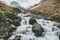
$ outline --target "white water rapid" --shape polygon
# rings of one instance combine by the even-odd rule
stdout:
[[[32,31],[32,25],[29,24],[29,19],[32,17],[26,17],[24,16],[29,15],[29,13],[27,14],[26,14],[21,13],[17,15],[22,18],[22,20],[20,24],[21,24],[21,25],[17,27],[17,28],[13,33],[13,35],[7,40],[14,40],[16,36],[21,36],[20,39],[21,40],[59,40],[59,36],[58,38],[59,34],[58,36],[57,33],[60,32],[60,29],[55,26],[53,26],[54,24],[54,22],[48,20],[40,19],[36,19],[37,22],[39,22],[37,23],[41,25],[44,30],[43,34],[44,35],[40,37],[36,37]],[[53,30],[54,27],[54,32]]]

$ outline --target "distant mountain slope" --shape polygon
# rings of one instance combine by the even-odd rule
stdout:
[[[42,3],[37,6],[34,7],[30,9],[30,12],[34,14],[35,13],[39,15],[43,15],[41,16],[48,18],[46,19],[56,20],[59,21],[60,19],[60,1],[56,0],[48,0]],[[57,19],[58,19],[59,20],[57,20]]]
[[[17,13],[21,12],[20,9],[14,8],[2,3],[0,3],[0,11],[7,11],[13,13]]]

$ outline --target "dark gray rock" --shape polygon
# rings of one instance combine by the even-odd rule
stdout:
[[[60,23],[56,22],[53,26],[58,26],[56,27],[60,29]]]
[[[42,32],[44,32],[44,30],[41,25],[37,24],[35,24],[34,26],[33,24],[32,30],[35,34],[35,36],[40,37],[38,36],[42,36]]]
[[[14,40],[22,40],[20,38],[22,37],[20,36],[16,36]]]
[[[33,25],[38,22],[33,18],[32,17],[29,21],[29,24]]]

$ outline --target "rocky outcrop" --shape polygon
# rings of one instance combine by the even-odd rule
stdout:
[[[32,7],[29,11],[30,13],[43,16],[44,17],[47,19],[53,20],[60,22],[59,19],[60,21],[60,3],[58,3],[54,0],[48,0],[46,1],[42,3],[41,3],[35,7]],[[57,20],[57,19],[58,19],[59,20]]]

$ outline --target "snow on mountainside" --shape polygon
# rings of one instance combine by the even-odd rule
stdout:
[[[10,5],[11,2],[15,1],[19,3],[20,5],[21,6],[25,8],[29,8],[29,7],[39,3],[41,0],[1,0],[7,3],[7,5]]]

